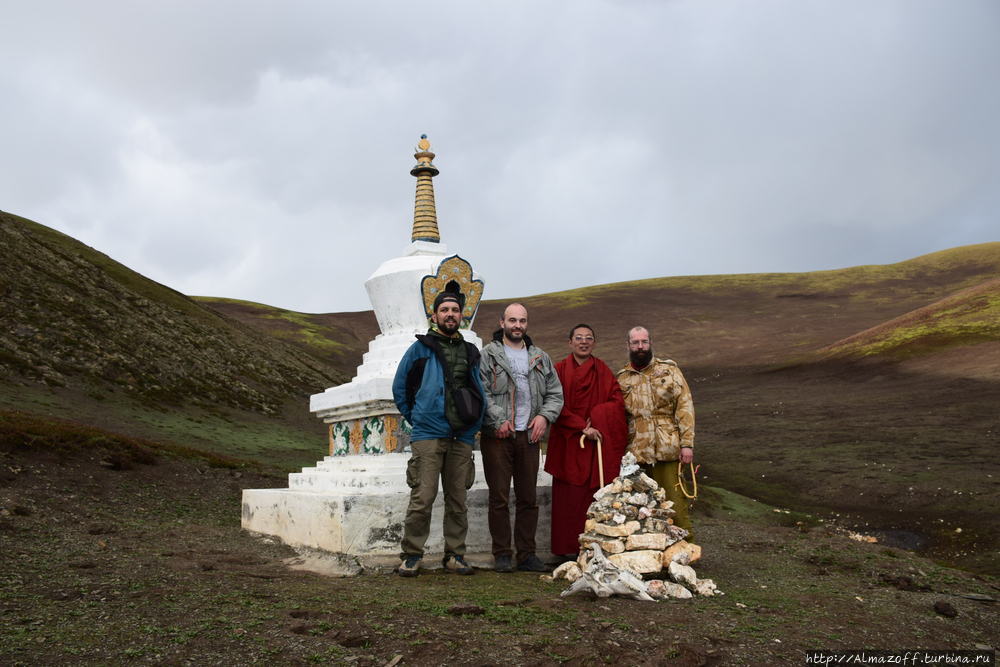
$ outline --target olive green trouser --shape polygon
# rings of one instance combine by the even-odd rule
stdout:
[[[437,495],[439,476],[444,493],[443,537],[446,554],[464,555],[466,548],[465,542],[468,526],[466,501],[467,491],[474,482],[475,472],[472,447],[453,438],[415,441],[411,445],[411,456],[407,465],[406,479],[411,491],[404,524],[404,534],[401,544],[401,559],[410,556],[423,556],[425,544],[429,534],[432,508]]]
[[[652,465],[646,464],[641,465],[642,470],[659,484],[667,492],[667,499],[673,501],[673,508],[676,513],[674,517],[674,524],[688,531],[689,535],[685,540],[690,543],[695,543],[695,537],[689,513],[689,500],[685,497],[678,484],[678,461],[659,461]]]

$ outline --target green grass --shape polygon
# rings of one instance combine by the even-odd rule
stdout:
[[[801,295],[845,291],[854,299],[865,299],[881,302],[892,300],[891,289],[894,283],[957,272],[975,265],[1000,274],[1000,241],[950,249],[887,265],[865,265],[841,269],[796,273],[763,273],[675,276],[606,284],[537,295],[531,298],[538,305],[550,301],[564,308],[581,307],[618,292],[635,295],[644,291],[683,290],[705,293],[734,292],[790,292]],[[957,279],[955,290],[969,287],[982,280],[973,276],[967,280]]]
[[[323,458],[328,452],[324,425],[316,421],[312,431],[305,431],[284,419],[234,411],[208,411],[192,406],[182,406],[158,409],[109,396],[96,400],[91,397],[65,392],[56,393],[43,387],[29,386],[14,388],[0,385],[0,415],[6,415],[13,411],[20,411],[40,424],[44,422],[74,424],[82,430],[92,429],[94,433],[126,438],[114,434],[121,433],[146,441],[164,443],[181,451],[199,452],[209,459],[240,466],[253,465],[284,472],[296,471]]]
[[[1000,340],[1000,280],[993,280],[975,287],[967,289],[843,342],[830,348],[828,355],[846,355],[866,357],[891,354],[896,356],[982,342]]]
[[[325,358],[332,354],[342,354],[351,351],[351,346],[337,339],[343,333],[318,321],[316,315],[283,309],[260,303],[228,298],[201,296],[196,296],[191,298],[208,306],[219,303],[236,305],[245,310],[253,311],[255,319],[274,321],[278,326],[262,324],[267,333],[276,338],[299,345],[320,358]]]

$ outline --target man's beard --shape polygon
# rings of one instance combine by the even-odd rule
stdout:
[[[630,361],[633,368],[640,369],[645,368],[650,362],[652,358],[653,352],[651,348],[635,350],[630,350],[629,355]]]
[[[526,332],[526,328],[519,331],[515,332],[513,327],[509,328],[504,324],[502,326],[505,338],[509,341],[513,343],[521,342]]]
[[[444,318],[442,318],[437,325],[438,330],[442,333],[448,336],[452,336],[459,330],[460,322],[457,318],[451,321],[448,321]]]

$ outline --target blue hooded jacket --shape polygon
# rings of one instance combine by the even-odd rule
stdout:
[[[466,341],[465,347],[468,358],[468,372],[467,385],[479,393],[483,407],[478,419],[464,430],[456,432],[446,416],[445,401],[444,356],[435,337],[428,335],[416,335],[417,340],[405,353],[396,371],[393,383],[393,399],[401,414],[412,427],[411,441],[445,438],[454,438],[471,446],[475,441],[475,435],[481,428],[485,406],[484,394],[480,376],[480,352],[474,345]],[[419,385],[415,387],[415,378],[410,377],[412,369],[422,367],[422,373]],[[412,405],[407,394],[414,391]]]

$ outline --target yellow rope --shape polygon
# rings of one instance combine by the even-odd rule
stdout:
[[[689,493],[684,484],[683,467],[683,463],[678,460],[678,482],[676,486],[679,487],[684,496],[689,499],[696,499],[698,491],[697,486],[696,470],[694,466],[693,461],[689,462],[692,482],[692,492]]]

